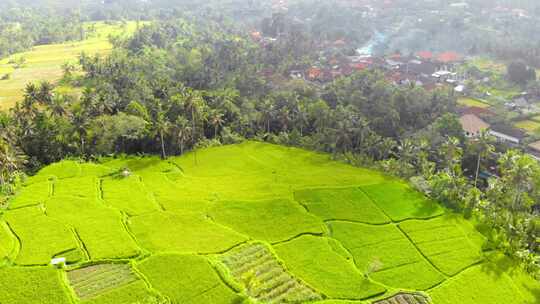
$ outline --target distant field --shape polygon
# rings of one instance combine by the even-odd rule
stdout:
[[[477,99],[469,98],[459,98],[458,100],[458,104],[460,105],[472,107],[486,108],[490,107],[490,105]]]
[[[473,224],[412,189],[407,183],[371,170],[354,167],[330,160],[330,156],[293,148],[254,142],[203,149],[181,156],[163,161],[156,157],[105,158],[99,163],[83,163],[67,160],[48,166],[32,177],[4,211],[0,210],[0,303],[5,304],[274,304],[280,303],[319,304],[540,304],[540,284],[507,258],[493,251],[483,251],[487,242]],[[54,256],[67,258],[68,267],[56,269],[47,265]],[[126,178],[118,172],[128,167],[132,175]]]
[[[539,122],[532,120],[525,120],[523,121],[517,122],[515,125],[515,127],[522,129],[528,132],[529,133],[533,133],[537,130],[540,129],[540,122]]]
[[[38,46],[29,51],[21,53],[15,54],[7,58],[0,60],[0,76],[10,73],[10,79],[6,80],[0,80],[0,109],[5,109],[13,106],[15,102],[21,100],[23,91],[27,83],[43,80],[54,82],[60,79],[62,75],[61,65],[67,62],[76,62],[81,52],[85,52],[89,54],[106,54],[111,51],[112,47],[108,38],[111,35],[126,35],[132,33],[136,30],[136,22],[130,22],[123,24],[119,24],[111,25],[100,22],[94,23],[96,32],[91,34],[86,40],[57,44]],[[26,62],[22,68],[15,69],[13,64],[8,63],[13,59],[16,60],[22,57],[26,58]],[[61,88],[65,93],[66,88]],[[87,24],[88,28],[92,24]]]
[[[495,72],[499,74],[503,74],[506,73],[506,68],[505,64],[494,61],[491,59],[484,57],[477,57],[470,61],[469,60],[469,64],[471,64],[475,66],[481,70],[485,71],[489,70]]]

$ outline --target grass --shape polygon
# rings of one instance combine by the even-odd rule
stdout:
[[[458,104],[463,106],[472,107],[487,108],[491,106],[490,104],[484,102],[477,99],[471,98],[458,98]]]
[[[14,250],[16,244],[14,239],[6,224],[2,221],[0,221],[0,265],[2,264],[3,260],[7,259],[10,257]]]
[[[156,255],[148,258],[136,266],[143,274],[154,288],[162,294],[170,299],[174,303],[197,304],[201,303],[216,304],[241,303],[241,297],[228,287],[223,282],[207,260],[203,257],[195,255],[183,255],[170,254],[166,255]]]
[[[414,190],[404,183],[398,182],[392,182],[361,187],[368,196],[394,221],[401,221],[407,219],[423,219],[443,214],[444,210],[435,202],[428,199],[422,194]]]
[[[54,197],[46,202],[47,215],[65,223],[74,229],[77,233],[88,252],[91,259],[98,260],[116,258],[127,258],[135,256],[140,253],[140,249],[126,230],[123,224],[120,212],[107,208],[101,203],[94,199],[70,197]]]
[[[120,24],[111,25],[102,22],[93,23],[97,32],[83,41],[64,42],[66,43],[37,46],[26,52],[15,54],[7,58],[0,60],[0,75],[11,74],[10,80],[0,80],[0,109],[7,109],[13,106],[16,102],[21,100],[23,95],[23,91],[27,83],[45,80],[55,83],[62,77],[62,65],[67,62],[76,63],[80,54],[85,51],[88,54],[99,54],[104,55],[110,53],[112,46],[108,39],[109,35],[126,35],[132,33],[136,30],[136,22],[129,22],[124,25]],[[13,59],[17,59],[22,57],[26,58],[26,62],[22,68],[15,69],[13,65],[8,62]],[[70,89],[63,88],[63,93]]]
[[[326,295],[327,297],[335,299],[364,299],[375,295],[384,293],[386,289],[379,285],[373,283],[366,279],[361,272],[356,269],[351,257],[345,256],[334,249],[335,246],[340,246],[331,239],[306,235],[286,243],[275,246],[276,252],[284,262],[288,269],[315,289]]]
[[[304,233],[321,234],[326,230],[321,220],[305,211],[301,206],[291,201],[282,199],[274,199],[276,200],[254,201],[250,201],[218,202],[214,208],[208,213],[215,221],[251,237],[255,239],[273,242],[283,241]]]
[[[69,304],[71,302],[61,282],[59,272],[53,268],[47,267],[10,267],[6,268],[0,268],[0,298],[2,304]]]
[[[246,237],[232,230],[214,223],[205,217],[198,214],[176,214],[168,212],[158,212],[139,216],[130,219],[129,226],[135,236],[143,247],[152,252],[165,252],[170,250],[183,253],[216,253],[224,251],[242,242],[246,241]]]
[[[540,122],[539,122],[532,120],[523,120],[523,121],[516,122],[514,126],[521,129],[525,130],[528,133],[532,134],[536,132],[536,131],[540,129]]]
[[[108,205],[125,212],[129,215],[138,215],[159,210],[158,204],[154,201],[152,196],[146,191],[145,187],[138,176],[132,175],[126,178],[110,178],[104,179],[102,184],[103,198]]]
[[[46,216],[40,207],[30,207],[9,211],[5,214],[5,218],[11,228],[21,241],[21,248],[19,254],[14,262],[21,265],[45,265],[49,263],[52,257],[59,253],[64,252],[68,250],[77,248],[77,242],[72,232],[62,223]]]
[[[350,251],[359,270],[368,275],[375,281],[392,287],[424,290],[441,282],[445,277],[428,263],[400,230],[393,225],[375,226],[362,224],[342,222],[331,222],[330,227],[333,237],[339,241]]]
[[[68,272],[67,276],[71,287],[79,298],[85,300],[94,298],[109,291],[137,281],[140,279],[133,273],[129,264],[98,264],[76,269]]]
[[[289,303],[306,302],[321,299],[320,295],[310,287],[289,273],[267,246],[261,243],[253,243],[235,249],[223,255],[220,260],[237,283],[241,284],[243,288],[250,297],[264,303]]]
[[[388,218],[373,202],[365,193],[358,188],[331,188],[327,189],[309,189],[297,191],[294,194],[295,200],[301,203],[310,212],[325,220],[348,220],[376,224],[387,223],[391,221]]]
[[[328,155],[291,148],[246,141],[242,144],[204,149],[164,161],[156,157],[132,157],[102,158],[98,164],[67,160],[48,166],[27,181],[0,216],[0,303],[157,304],[168,297],[174,303],[245,303],[317,300],[311,303],[332,304],[370,303],[389,298],[401,291],[424,291],[440,303],[507,303],[526,304],[539,303],[540,284],[509,262],[481,251],[484,240],[468,221],[457,218],[404,183],[376,172],[332,161]],[[108,271],[88,281],[90,296],[81,300],[69,284],[69,271],[100,264],[131,265],[137,280],[130,283],[131,273],[125,269]],[[65,257],[69,263],[65,270],[31,266],[48,264],[52,257]],[[127,167],[132,176],[122,179],[117,173]]]
[[[461,219],[453,217],[442,217],[436,219],[425,221],[411,221],[400,224],[399,226],[407,235],[429,261],[445,274],[452,276],[458,273],[464,269],[483,260],[482,252],[483,238],[470,224]]]

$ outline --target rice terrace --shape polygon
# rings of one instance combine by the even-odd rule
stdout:
[[[415,191],[405,182],[374,171],[354,167],[331,160],[329,156],[299,149],[248,141],[241,144],[202,149],[163,161],[156,157],[105,158],[94,164],[68,160],[50,165],[28,179],[22,190],[10,201],[0,216],[0,304],[127,303],[223,303],[428,304],[475,304],[540,303],[540,284],[504,256],[493,249],[473,223],[449,211]],[[121,174],[128,168],[131,174]]]

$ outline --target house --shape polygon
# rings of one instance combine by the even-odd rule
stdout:
[[[459,85],[454,88],[454,92],[462,94],[462,92],[463,94],[466,88],[464,85]]]
[[[321,69],[316,67],[311,67],[313,68],[308,69],[307,74],[308,79],[311,80],[315,80],[319,79],[322,73]]]
[[[460,117],[460,122],[465,133],[466,137],[473,138],[479,136],[483,130],[489,130],[490,126],[489,124],[477,116],[473,114],[465,114]]]
[[[418,59],[426,61],[433,59],[433,53],[428,51],[419,51],[421,52],[417,52],[416,55]]]
[[[513,127],[499,124],[499,125],[491,125],[490,135],[494,136],[499,142],[503,143],[507,143],[513,145],[519,145],[523,140],[526,136],[526,133],[520,130]]]

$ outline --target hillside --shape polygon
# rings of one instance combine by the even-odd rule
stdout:
[[[110,35],[116,36],[132,33],[136,30],[136,22],[129,22],[123,25],[119,23],[113,25],[99,22],[85,24],[89,27],[94,26],[95,32],[91,33],[88,38],[82,41],[78,41],[55,44],[36,46],[31,50],[26,52],[15,54],[7,58],[0,60],[0,76],[7,74],[11,76],[6,80],[0,80],[0,109],[5,109],[13,106],[16,102],[21,100],[23,95],[23,91],[26,85],[31,82],[36,82],[44,80],[54,83],[62,77],[62,65],[67,62],[73,63],[77,62],[79,56],[83,51],[90,55],[99,54],[106,54],[110,52],[113,47],[109,40]],[[16,68],[13,62],[17,62],[20,58],[24,58],[25,62],[20,68]]]
[[[499,254],[482,252],[485,241],[469,222],[447,212],[401,182],[374,172],[331,161],[327,156],[302,150],[252,142],[240,144],[206,149],[164,161],[154,158],[107,159],[100,164],[65,161],[46,167],[30,179],[0,218],[0,297],[2,304],[117,303],[210,303],[298,303],[309,302],[332,303],[368,303],[389,297],[400,291],[426,292],[400,296],[425,304],[429,295],[436,304],[539,303],[540,285]],[[54,257],[67,259],[66,269],[57,269],[48,265]],[[123,175],[124,168],[129,168],[131,175]]]

